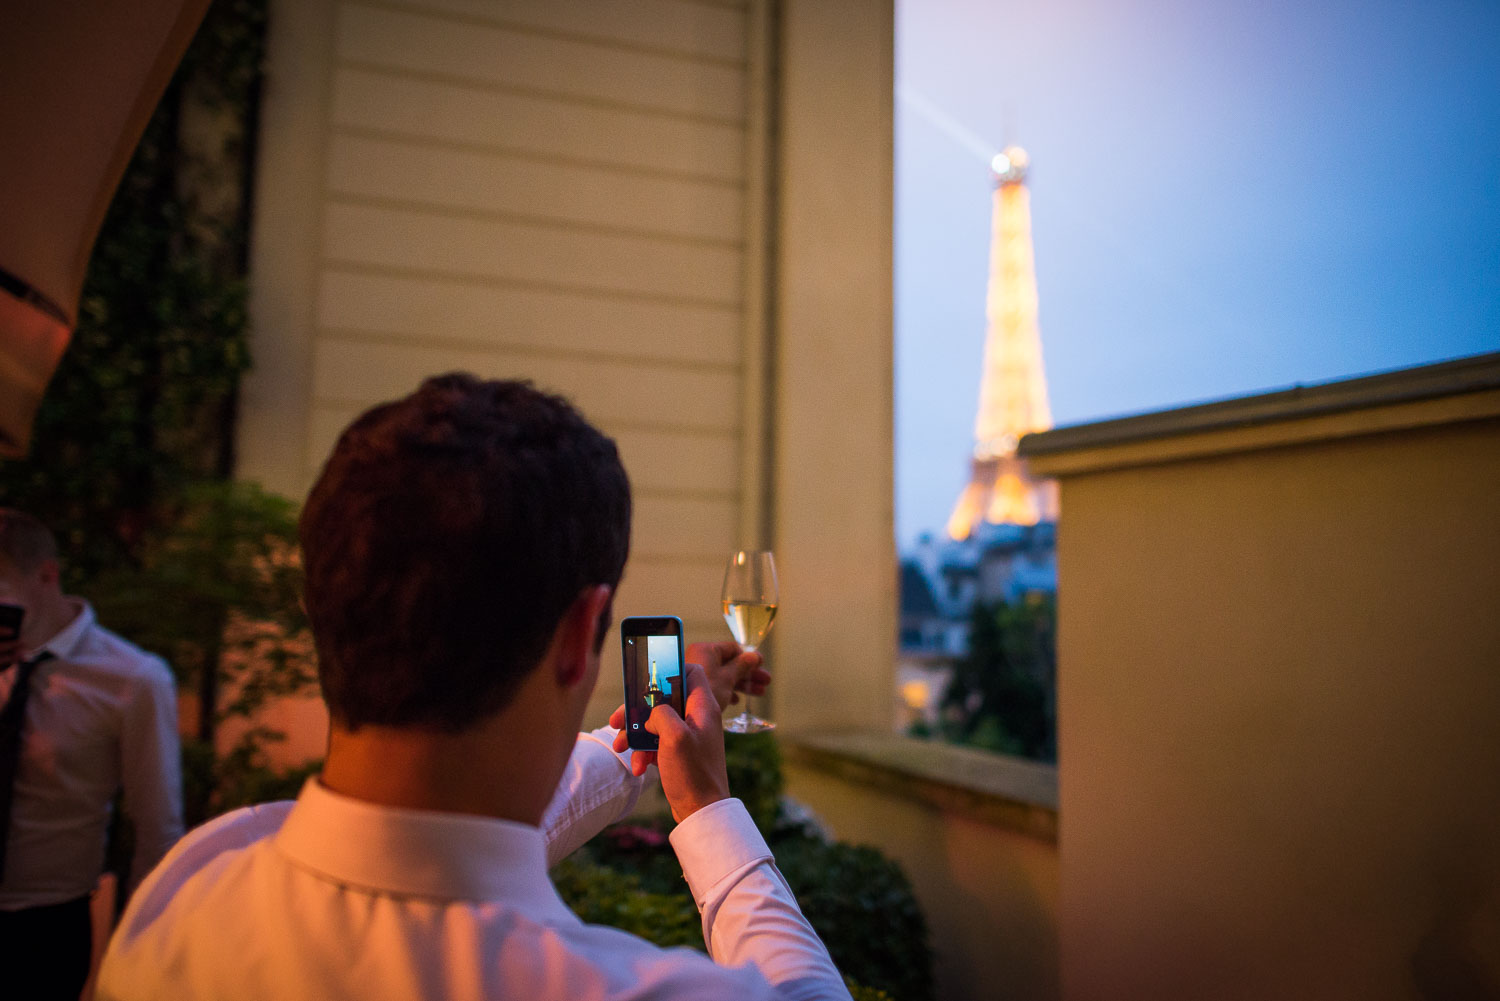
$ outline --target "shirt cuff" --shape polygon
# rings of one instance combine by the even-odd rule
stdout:
[[[668,837],[699,908],[717,885],[752,865],[772,858],[772,853],[740,799],[730,798],[703,807],[677,825]]]

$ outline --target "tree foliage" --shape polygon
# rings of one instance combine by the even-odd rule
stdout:
[[[972,614],[969,652],[955,663],[954,672],[942,700],[942,735],[948,739],[998,752],[1050,762],[1057,760],[1055,670],[1056,601],[1052,595],[1036,594],[1012,604],[976,604]]]

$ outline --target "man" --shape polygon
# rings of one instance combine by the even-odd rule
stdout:
[[[561,399],[520,384],[451,375],[428,380],[414,395],[363,414],[342,436],[304,508],[301,524],[307,607],[319,655],[320,681],[332,722],[326,766],[295,801],[233,812],[187,837],[136,895],[113,940],[99,981],[101,998],[341,998],[702,999],[845,998],[849,995],[739,801],[729,798],[719,708],[738,682],[751,692],[766,682],[757,657],[729,644],[693,649],[706,664],[687,664],[685,719],[662,704],[645,725],[661,739],[659,753],[626,752],[621,707],[604,730],[577,735],[601,664],[601,646],[628,549],[631,495],[615,447]],[[663,950],[617,930],[584,925],[561,903],[545,870],[630,809],[653,760],[677,825],[670,838],[701,913],[710,959],[686,949]]]
[[[112,804],[118,791],[133,825],[135,845],[129,880],[139,882],[182,834],[180,759],[173,678],[163,662],[99,626],[89,605],[60,591],[58,550],[51,532],[37,519],[18,511],[0,508],[0,602],[23,610],[18,638],[0,638],[0,820],[0,979],[5,997],[77,999],[88,975],[92,948],[89,898],[102,872]]]

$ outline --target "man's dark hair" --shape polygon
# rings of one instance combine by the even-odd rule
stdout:
[[[483,381],[465,373],[428,378],[414,394],[364,413],[343,433],[304,507],[300,522],[307,607],[318,651],[321,686],[332,717],[349,729],[371,724],[459,731],[502,709],[544,653],[563,614],[586,587],[618,584],[627,557],[631,510],[629,483],[613,442],[589,424],[567,401],[519,381]]]
[[[0,508],[0,559],[24,573],[29,573],[46,561],[58,559],[58,548],[54,535],[40,520],[29,514],[13,508]]]

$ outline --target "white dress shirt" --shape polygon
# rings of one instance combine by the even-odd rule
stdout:
[[[541,828],[470,815],[390,808],[339,795],[312,779],[295,803],[276,803],[232,812],[189,834],[136,893],[108,949],[96,995],[102,999],[194,998],[357,999],[490,999],[613,1001],[632,999],[844,999],[850,998],[822,943],[807,923],[740,801],[721,801],[690,816],[669,836],[700,909],[712,960],[688,948],[662,949],[620,930],[584,924],[560,901],[546,868],[632,808],[642,783],[629,774],[628,757],[612,752],[613,729],[581,735]]]
[[[135,851],[131,867],[131,883],[139,882],[183,834],[176,696],[172,675],[163,661],[99,626],[88,603],[71,598],[79,612],[70,623],[26,658],[47,651],[54,657],[38,665],[31,679],[14,790],[4,881],[0,885],[0,911],[60,903],[91,893],[102,871],[112,802],[117,792],[123,790],[123,808],[134,824]],[[0,673],[0,705],[8,698],[19,671],[14,666]]]

